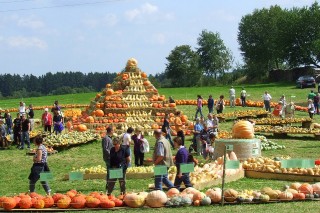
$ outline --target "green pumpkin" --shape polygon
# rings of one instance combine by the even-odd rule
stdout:
[[[184,206],[189,206],[193,203],[192,202],[191,198],[187,197],[182,197],[181,200],[181,205]]]
[[[174,196],[176,197],[171,198],[170,202],[175,206],[177,206],[181,205],[182,199],[182,198],[178,196]]]
[[[270,199],[269,195],[263,194],[262,195],[261,194],[259,198],[261,202],[268,202]]]
[[[207,206],[211,204],[211,200],[210,197],[206,196],[201,200],[200,204],[204,206]]]

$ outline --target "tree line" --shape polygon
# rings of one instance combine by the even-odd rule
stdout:
[[[231,51],[226,47],[218,32],[214,32],[203,30],[200,34],[197,40],[197,47],[193,48],[188,44],[177,46],[172,50],[167,58],[166,70],[162,73],[155,76],[159,84],[166,87],[197,86],[234,83],[237,78],[247,76],[248,83],[253,79],[260,81],[267,79],[269,71],[273,69],[290,69],[298,67],[309,66],[320,67],[320,5],[316,2],[309,7],[287,9],[283,9],[278,6],[271,6],[270,8],[256,9],[250,14],[243,16],[238,27],[238,34],[237,38],[243,59],[243,64],[232,65],[233,59]]]
[[[33,96],[34,97],[46,95],[54,95],[98,91],[105,87],[106,83],[112,83],[117,73],[104,72],[106,73],[100,73],[96,72],[92,73],[84,74],[80,72],[61,72],[53,73],[49,72],[44,75],[38,77],[33,75],[23,75],[13,74],[15,75],[8,74],[4,74],[0,75],[0,97],[5,98],[17,98],[28,97]]]

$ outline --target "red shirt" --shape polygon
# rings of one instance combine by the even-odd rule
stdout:
[[[52,125],[52,115],[49,113],[43,113],[42,117],[42,121],[44,124],[45,125]]]

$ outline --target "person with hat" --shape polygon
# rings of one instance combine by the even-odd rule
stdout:
[[[154,130],[154,136],[156,140],[156,141],[153,154],[153,161],[155,166],[159,165],[163,165],[167,167],[167,169],[175,164],[173,164],[172,154],[169,141],[162,135],[162,133],[161,129],[156,129],[158,130]],[[169,189],[174,187],[173,183],[168,179],[168,174],[164,174],[166,175],[156,175],[155,178],[155,190],[162,190],[162,183],[166,185]],[[181,144],[182,146],[182,141]]]
[[[308,102],[308,110],[309,116],[312,120],[313,118],[313,116],[315,112],[315,109],[314,104],[312,99],[309,99]]]
[[[27,148],[30,149],[30,137],[29,137],[31,125],[29,119],[27,119],[25,112],[23,115],[22,113],[21,120],[21,147],[20,145],[19,149],[24,149],[25,141],[27,144]]]
[[[229,91],[230,106],[231,107],[235,107],[235,93],[236,93],[234,88],[232,85]]]
[[[144,160],[144,154],[141,150],[141,148],[143,145],[143,140],[144,136],[143,136],[141,128],[137,127],[134,132],[134,133],[131,138],[134,144],[134,152],[135,162],[135,166],[140,167],[138,166],[143,166]]]
[[[44,128],[45,133],[47,131],[51,133],[51,129],[53,121],[51,113],[48,112],[48,108],[45,108],[44,113],[42,115],[42,125]]]

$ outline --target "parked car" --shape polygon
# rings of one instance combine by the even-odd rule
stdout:
[[[302,76],[298,78],[296,82],[296,86],[299,88],[311,87],[316,88],[316,82],[314,77],[310,76]]]

